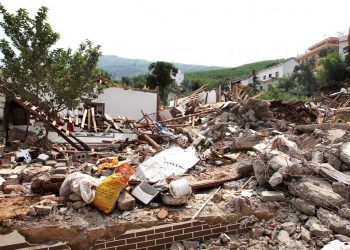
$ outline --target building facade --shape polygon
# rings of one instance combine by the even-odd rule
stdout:
[[[267,68],[256,71],[256,75],[257,79],[260,83],[256,86],[258,90],[267,90],[269,85],[273,85],[278,83],[280,78],[285,77],[291,75],[295,67],[295,66],[299,65],[298,61],[294,58],[289,58],[278,64]],[[242,85],[246,86],[253,83],[253,77],[254,76],[250,75],[245,77],[235,81],[235,82],[239,81]]]
[[[335,37],[329,37],[309,47],[307,52],[299,56],[298,55],[298,59],[301,64],[306,63],[311,60],[315,61],[315,62],[320,58],[319,54],[321,50],[326,49],[330,49],[337,53],[339,52],[339,38]]]

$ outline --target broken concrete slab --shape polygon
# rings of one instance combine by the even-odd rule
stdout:
[[[348,236],[350,236],[350,229],[349,224],[350,226],[350,220],[345,219],[339,216],[334,213],[323,208],[319,208],[317,212],[317,216],[320,221],[326,225],[328,225],[330,229],[332,229],[334,232]]]
[[[318,206],[329,207],[339,206],[345,202],[343,198],[338,194],[334,192],[331,185],[322,179],[314,177],[307,178],[303,178],[302,180],[289,183],[288,188],[291,193]]]

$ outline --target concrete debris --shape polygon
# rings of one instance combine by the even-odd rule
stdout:
[[[295,198],[291,200],[291,203],[296,210],[300,211],[305,214],[308,215],[315,215],[315,211],[316,211],[315,205],[305,200],[299,198]]]
[[[283,201],[285,200],[285,196],[282,192],[274,191],[262,191],[261,196],[263,201]]]
[[[350,208],[347,203],[350,197],[350,128],[347,122],[332,122],[337,115],[333,106],[320,100],[304,102],[300,101],[286,102],[279,100],[266,101],[248,97],[242,98],[234,91],[224,91],[218,103],[210,104],[198,97],[204,88],[185,98],[172,108],[164,107],[161,116],[146,114],[138,121],[123,117],[114,118],[94,111],[89,107],[72,122],[72,117],[59,114],[56,120],[49,121],[38,112],[32,115],[58,133],[66,143],[50,143],[48,151],[33,142],[11,139],[5,148],[0,161],[0,205],[5,213],[0,216],[0,225],[9,228],[20,228],[35,222],[51,225],[62,222],[65,228],[79,228],[80,236],[94,234],[89,231],[93,225],[106,229],[93,229],[97,236],[92,240],[83,241],[77,249],[90,249],[97,238],[115,237],[122,232],[140,227],[139,222],[150,222],[146,227],[190,219],[205,220],[213,224],[229,224],[234,217],[238,227],[235,235],[220,231],[215,238],[201,237],[201,241],[185,240],[179,236],[179,242],[173,243],[169,249],[321,249],[350,239]],[[26,102],[15,99],[26,110],[38,110]],[[49,240],[69,240],[68,232]],[[68,122],[78,132],[64,130]],[[97,212],[96,208],[108,214],[103,216]],[[184,183],[176,186],[176,193],[173,189],[173,183]],[[346,99],[343,104],[349,106],[350,102]],[[208,230],[200,225],[197,230]],[[129,140],[128,134],[136,139]]]
[[[128,210],[130,211],[134,209],[136,204],[136,202],[135,198],[131,196],[128,192],[124,191],[126,192],[122,192],[119,197],[117,203],[118,201],[117,205],[118,209],[122,210],[123,211]]]

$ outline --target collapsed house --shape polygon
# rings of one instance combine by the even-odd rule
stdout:
[[[48,124],[61,137],[62,141],[52,143],[50,149],[44,150],[35,144],[35,138],[9,141],[10,147],[3,147],[0,171],[0,205],[3,212],[0,216],[1,230],[0,249],[189,249],[334,249],[344,249],[350,240],[349,191],[350,177],[348,173],[350,166],[349,124],[346,119],[350,110],[350,96],[345,90],[306,102],[265,101],[256,99],[236,85],[231,91],[222,91],[216,102],[209,103],[205,87],[178,101],[175,106],[160,110],[142,110],[138,118],[119,117],[93,112],[99,109],[91,104],[79,115],[77,124],[67,116],[62,118],[64,124],[46,120],[38,108],[16,97],[12,98],[14,110],[20,107],[28,112],[22,113]],[[96,134],[118,133],[135,135],[134,139],[106,139],[98,141],[84,141],[66,126],[69,122],[92,138]],[[98,99],[95,103],[104,103],[106,95]],[[16,113],[17,117],[28,120],[27,116]]]

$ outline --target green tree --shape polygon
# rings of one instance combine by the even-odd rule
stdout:
[[[292,80],[295,81],[296,85],[296,90],[297,94],[303,95],[310,96],[316,91],[319,86],[316,80],[315,76],[313,72],[313,62],[302,64],[296,66],[291,77]]]
[[[159,91],[161,100],[164,102],[168,101],[166,99],[168,90],[167,89],[171,84],[174,80],[170,77],[172,76],[176,76],[177,72],[178,74],[178,69],[172,64],[167,62],[159,61],[158,62],[152,63],[149,65],[148,70],[149,68],[149,73],[147,76],[146,83],[148,87],[153,88],[159,87]]]
[[[3,76],[12,80],[7,83],[7,87],[16,94],[42,107],[47,112],[52,109],[56,111],[60,111],[66,108],[72,108],[76,107],[81,99],[93,94],[96,86],[96,78],[98,74],[97,62],[100,55],[99,46],[94,47],[90,41],[85,42],[80,44],[78,50],[74,52],[70,49],[52,49],[52,46],[59,40],[59,34],[53,31],[50,25],[46,22],[48,9],[42,6],[32,20],[25,9],[19,9],[16,15],[8,13],[2,5],[0,5],[0,12],[3,16],[3,20],[0,25],[4,30],[11,43],[4,38],[0,40],[0,51],[4,56],[1,67]]]
[[[330,48],[324,48],[320,50],[319,55],[320,58],[323,58],[332,53],[334,53],[334,50]]]
[[[65,50],[61,48],[51,49],[59,39],[59,34],[53,31],[47,20],[48,9],[45,7],[41,7],[34,18],[30,18],[26,9],[19,9],[16,14],[10,14],[0,3],[0,12],[4,20],[0,24],[7,37],[0,40],[0,51],[3,55],[1,68],[3,77],[8,80],[6,83],[7,88],[13,93],[34,104],[41,107],[49,118],[54,114],[66,108],[74,108],[85,98],[91,97],[95,92],[96,81],[98,73],[97,64],[100,55],[99,46],[94,47],[90,41],[85,42],[80,44],[78,50],[74,52],[70,49]]]
[[[320,81],[325,85],[332,85],[337,88],[341,85],[343,81],[350,77],[350,73],[345,62],[340,58],[339,54],[334,53],[330,53],[325,57],[321,59],[322,70],[320,72]]]
[[[127,84],[125,85],[130,85],[131,83],[130,78],[128,77],[123,76],[121,79],[122,83]]]

